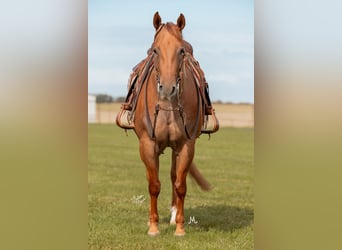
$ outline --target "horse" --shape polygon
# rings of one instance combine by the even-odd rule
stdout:
[[[185,236],[184,221],[184,202],[187,190],[186,178],[188,173],[192,175],[203,190],[210,190],[210,185],[204,178],[193,163],[196,139],[200,136],[205,114],[205,109],[202,95],[195,76],[196,72],[191,65],[193,61],[191,45],[183,39],[182,32],[185,26],[185,17],[181,13],[176,24],[169,22],[163,24],[160,16],[157,11],[152,19],[155,30],[154,40],[146,58],[142,77],[137,92],[137,98],[134,104],[134,114],[133,121],[134,125],[127,128],[133,128],[139,140],[140,157],[146,168],[146,174],[150,199],[148,235],[154,236],[159,234],[158,223],[159,219],[157,205],[157,201],[161,188],[159,177],[159,157],[168,146],[172,149],[171,177],[172,187],[171,217],[170,224],[176,224],[175,236]]]

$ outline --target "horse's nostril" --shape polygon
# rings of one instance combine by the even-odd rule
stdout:
[[[170,94],[171,95],[173,95],[176,89],[175,85],[174,87],[173,85],[172,90]]]

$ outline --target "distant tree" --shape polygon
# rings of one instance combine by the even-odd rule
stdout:
[[[109,95],[105,94],[100,94],[96,95],[96,103],[108,103],[113,102],[113,97]]]
[[[126,98],[127,97],[120,96],[122,97],[118,97],[113,100],[114,102],[123,103],[125,102]]]

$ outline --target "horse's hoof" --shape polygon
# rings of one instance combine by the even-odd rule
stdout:
[[[177,236],[184,236],[185,235],[185,231],[182,224],[182,226],[177,225],[174,235]]]
[[[160,232],[159,231],[153,232],[152,231],[148,231],[148,235],[151,236],[156,236],[160,234]]]
[[[153,223],[151,223],[148,233],[149,236],[155,236],[159,235],[159,231],[157,225]]]

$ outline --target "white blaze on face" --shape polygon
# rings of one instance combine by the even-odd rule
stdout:
[[[172,206],[170,210],[171,212],[171,216],[170,223],[171,225],[175,225],[176,224],[176,220],[177,208],[174,206]]]

